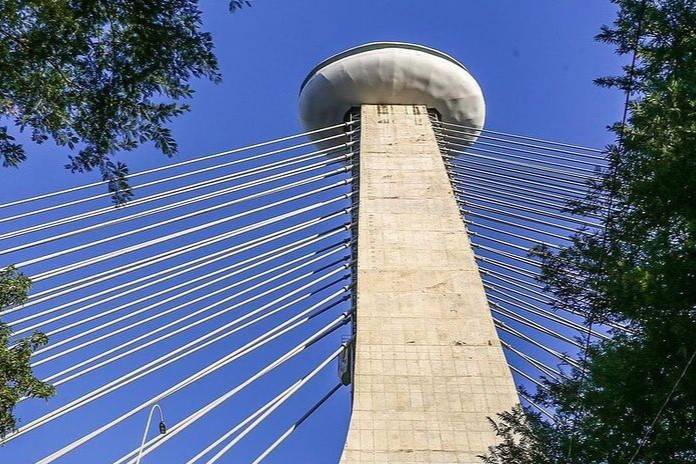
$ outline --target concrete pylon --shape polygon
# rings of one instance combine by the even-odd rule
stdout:
[[[486,418],[508,409],[518,401],[514,385],[495,331],[476,264],[425,106],[395,105],[364,105],[361,109],[356,314],[357,333],[353,412],[342,464],[391,463],[473,463],[497,440]]]
[[[367,73],[367,91],[347,97],[346,86],[333,89],[351,105],[360,107],[359,199],[357,221],[356,333],[353,413],[341,464],[480,463],[478,456],[497,440],[486,418],[511,407],[519,400],[497,336],[479,273],[428,114],[429,107],[438,110],[444,118],[457,119],[454,111],[415,92],[383,92],[384,104],[370,104],[366,95],[382,84],[407,89],[414,83],[375,82],[375,77],[388,81],[391,74],[383,69],[351,69],[350,54],[328,64],[339,62],[347,74]],[[316,106],[339,103],[311,100],[326,91],[322,81],[312,87],[311,74],[300,98],[305,101],[304,122],[315,116]],[[419,72],[431,73],[422,67],[427,60],[444,58],[422,50],[407,49],[430,56],[420,65],[396,53],[397,66],[419,66]],[[484,105],[476,81],[465,90],[475,96],[477,88],[480,99],[472,98],[470,105]],[[483,113],[482,109],[462,106],[470,122]],[[450,62],[449,72],[462,74],[463,66]],[[430,91],[426,85],[419,90],[426,95]],[[401,98],[413,99],[412,104],[404,104]],[[379,59],[376,66],[385,66],[385,59]]]

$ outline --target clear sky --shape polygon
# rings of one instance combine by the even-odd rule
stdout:
[[[624,97],[618,92],[595,87],[592,79],[616,72],[622,60],[608,47],[592,40],[602,24],[612,21],[615,9],[606,1],[596,0],[581,2],[493,0],[477,1],[354,0],[347,2],[316,0],[290,1],[254,1],[254,7],[229,15],[226,0],[203,0],[204,29],[212,32],[223,78],[221,85],[198,81],[191,111],[171,124],[180,147],[179,159],[186,159],[300,131],[297,115],[297,91],[307,72],[321,59],[350,47],[372,41],[396,41],[413,42],[439,49],[459,59],[479,81],[487,101],[487,128],[600,148],[612,140],[605,126],[620,118]],[[348,425],[349,397],[345,389],[331,399],[296,435],[266,461],[270,463],[336,463]],[[63,169],[68,153],[47,144],[37,147],[29,145],[29,160],[18,170],[3,170],[0,203],[87,182],[92,177],[72,175]],[[137,442],[145,419],[142,414],[115,438],[101,442],[60,462],[107,463],[127,449],[125,444]],[[190,438],[173,441],[148,462],[181,462],[180,456],[209,441],[232,424],[233,411],[216,416]],[[68,438],[36,442],[29,436],[0,449],[0,462],[17,463],[32,462]],[[122,157],[134,172],[163,164],[163,156],[147,145]],[[84,418],[65,420],[52,433],[72,438],[71,428],[87,431],[106,420],[96,408]],[[231,454],[224,462],[244,462],[244,457],[268,443],[260,433],[241,445],[239,454]],[[259,366],[251,362],[240,364],[235,374],[242,378]],[[124,401],[137,402],[143,392],[136,389],[123,393]],[[279,418],[276,427],[288,424],[301,408]],[[211,391],[224,391],[224,376],[211,385]],[[168,404],[168,416],[177,416],[177,406]],[[37,410],[28,407],[19,411],[33,417]],[[206,430],[216,431],[206,439]]]

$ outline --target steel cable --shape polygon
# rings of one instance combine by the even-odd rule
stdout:
[[[300,133],[242,147],[188,160],[143,171],[130,174],[125,178],[130,180],[136,177],[187,165],[211,159],[278,143],[338,128],[350,126],[356,122],[354,121],[334,125],[319,129]],[[10,202],[4,204],[0,204],[0,208],[3,208],[52,197],[96,186],[108,184],[109,180],[104,180],[75,187]],[[307,144],[312,144],[312,141]]]

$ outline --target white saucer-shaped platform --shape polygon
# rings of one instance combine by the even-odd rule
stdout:
[[[485,103],[480,86],[464,66],[449,55],[424,46],[394,42],[381,42],[362,45],[345,51],[327,59],[310,72],[302,85],[299,100],[300,119],[308,131],[343,122],[348,111],[363,104],[385,104],[422,105],[438,111],[443,121],[460,124],[474,128],[482,128],[485,120]],[[315,140],[329,135],[324,132],[314,137]]]

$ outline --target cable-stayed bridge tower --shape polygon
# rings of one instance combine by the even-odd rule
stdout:
[[[287,456],[309,463],[474,463],[497,440],[486,419],[521,401],[551,421],[554,416],[513,385],[517,384],[532,392],[577,367],[584,346],[628,329],[616,323],[587,325],[583,311],[560,306],[537,280],[541,263],[530,247],[562,248],[572,234],[591,234],[601,226],[601,213],[578,217],[564,209],[568,202],[580,199],[606,163],[600,150],[484,129],[485,105],[479,85],[460,62],[439,51],[407,43],[374,43],[351,49],[319,64],[301,85],[300,112],[306,131],[219,152],[184,158],[128,175],[135,198],[118,206],[111,204],[104,180],[0,202],[0,259],[3,276],[19,271],[33,283],[25,302],[0,309],[0,318],[12,331],[10,349],[36,330],[50,337],[28,360],[37,378],[53,384],[59,393],[46,402],[23,396],[15,406],[18,428],[0,440],[0,462],[225,463],[289,462]],[[157,411],[162,424],[159,430],[143,430]],[[345,445],[342,426],[350,405],[353,410]]]
[[[474,463],[496,439],[487,418],[510,408],[519,401],[493,322],[478,269],[452,188],[431,118],[481,128],[486,111],[480,87],[462,64],[435,50],[409,44],[377,43],[355,48],[322,62],[308,77],[301,92],[301,117],[310,130],[339,122],[345,117],[360,120],[360,146],[356,172],[359,188],[355,229],[356,242],[355,325],[356,330],[353,413],[342,463]]]

